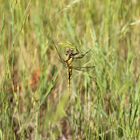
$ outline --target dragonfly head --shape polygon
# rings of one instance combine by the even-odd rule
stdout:
[[[77,56],[78,52],[74,52],[74,50],[70,48],[69,47],[66,51],[66,56],[71,57],[69,58],[73,58],[76,54]]]
[[[70,48],[67,48],[66,53],[67,56],[69,56],[73,54],[74,52],[74,50]]]

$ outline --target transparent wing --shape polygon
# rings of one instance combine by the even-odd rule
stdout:
[[[94,78],[93,75],[92,76],[89,72],[90,70],[94,70],[95,68],[95,66],[89,66],[85,67],[73,67],[73,70],[80,71],[84,73],[85,73],[85,72],[89,74],[87,75],[91,78]]]
[[[55,43],[54,44],[54,40],[53,43],[56,50],[59,57],[59,61],[62,63],[63,63],[63,64],[66,68],[65,61],[61,56]]]
[[[95,68],[95,66],[92,66],[80,67],[73,66],[74,71],[75,70],[82,71],[91,70]]]

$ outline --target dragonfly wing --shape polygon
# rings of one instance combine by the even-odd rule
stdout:
[[[89,66],[85,67],[73,67],[73,70],[82,71],[82,72],[86,72],[90,69],[94,69],[96,67],[94,66]],[[88,75],[90,78],[94,78],[92,75],[88,74]]]
[[[53,42],[54,46],[56,50],[59,57],[60,62],[63,63],[64,66],[66,66],[65,63],[65,61],[61,56],[55,43],[54,44],[54,40]]]
[[[74,65],[73,69],[80,71],[90,70],[91,69],[95,68],[95,66],[91,66],[81,67],[75,67]]]

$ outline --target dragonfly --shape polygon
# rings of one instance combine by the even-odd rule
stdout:
[[[68,48],[67,47],[66,54],[66,59],[63,58],[60,54],[58,50],[58,48],[56,44],[55,44],[53,40],[53,43],[58,55],[61,62],[61,64],[62,62],[67,69],[68,75],[68,84],[69,90],[70,92],[70,89],[71,81],[73,68],[75,70],[83,71],[81,70],[84,69],[94,68],[95,66],[78,67],[74,66],[73,65],[73,61],[77,59],[81,59],[85,56],[91,51],[89,50],[84,53],[79,53],[79,52],[76,48],[76,52],[74,52],[74,49]]]

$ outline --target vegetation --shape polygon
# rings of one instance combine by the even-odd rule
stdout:
[[[139,77],[140,73],[140,0],[116,0],[118,1],[108,0],[101,1],[95,0],[4,0],[0,0],[0,139],[4,140],[59,140],[111,140],[140,139],[140,81]],[[95,66],[94,68],[77,71],[73,70],[71,82],[70,91],[68,89],[68,81],[67,70],[60,61],[59,55],[54,46],[54,42],[61,56],[65,59],[65,53],[67,46],[76,50],[84,54],[87,50],[91,50],[82,59],[74,61],[73,65],[78,66]]]

